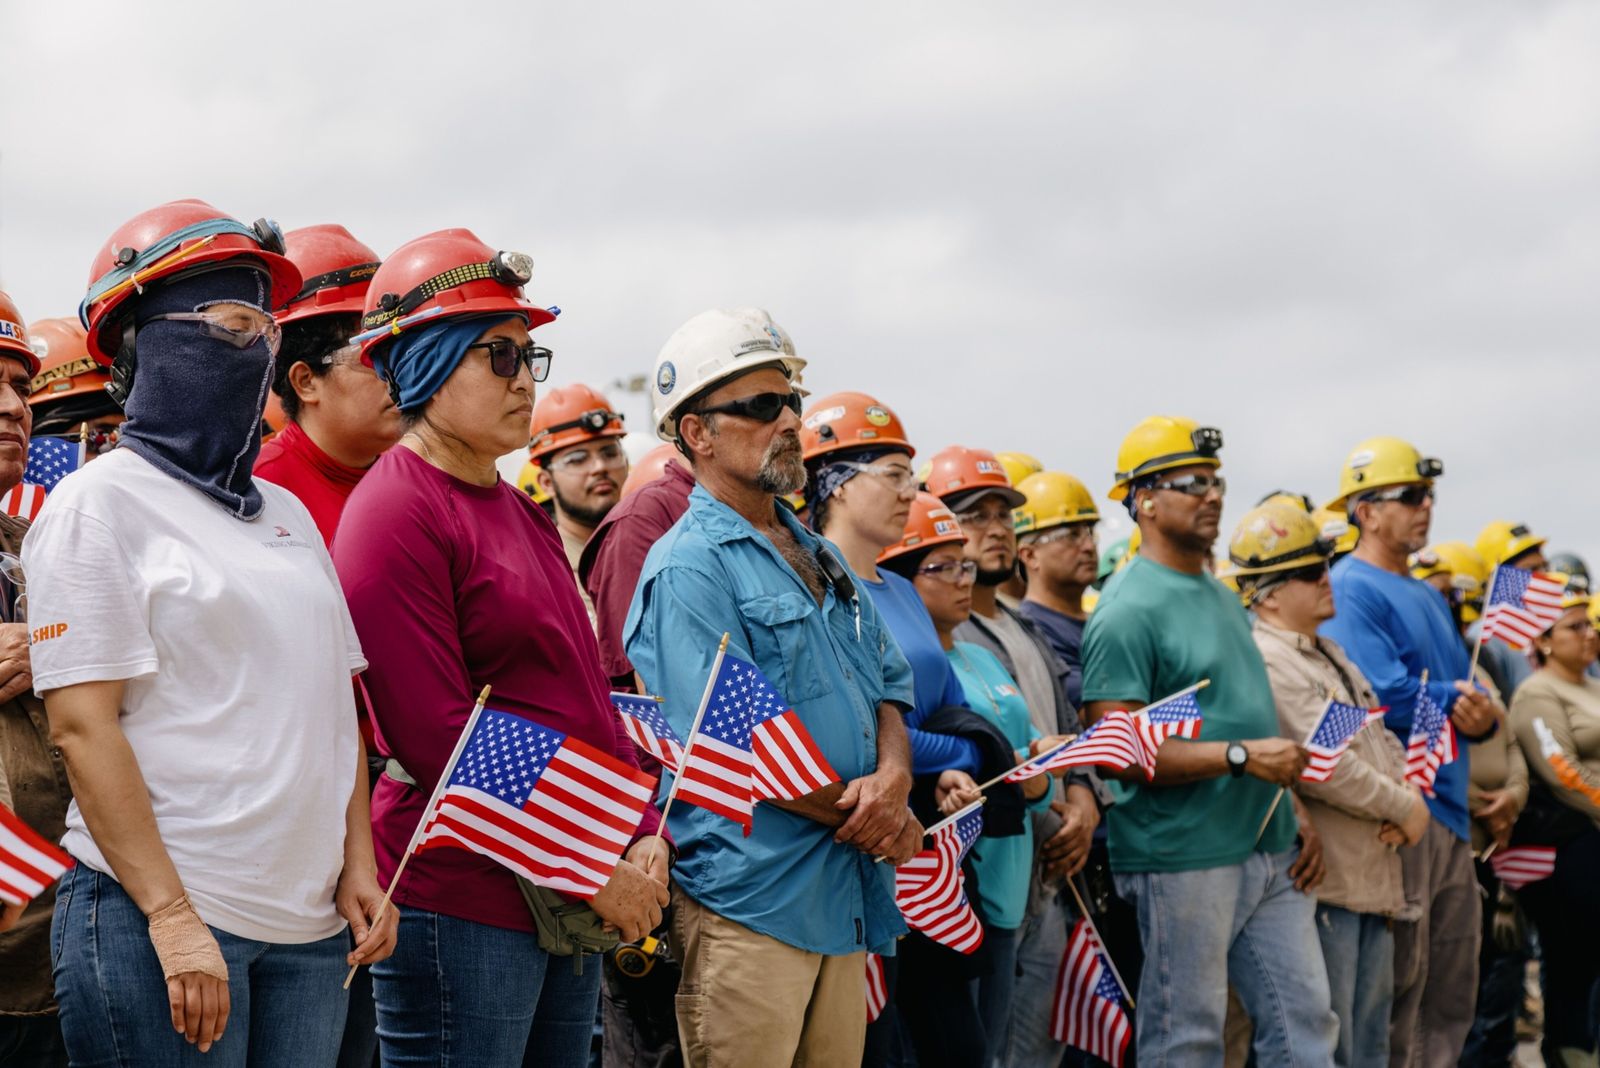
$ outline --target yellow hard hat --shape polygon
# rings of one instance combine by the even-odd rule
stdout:
[[[1411,576],[1421,580],[1444,572],[1451,575],[1451,585],[1468,597],[1481,593],[1487,578],[1487,568],[1481,556],[1475,549],[1461,541],[1450,541],[1427,547],[1410,558]]]
[[[1235,593],[1240,592],[1237,574],[1230,560],[1225,556],[1215,560],[1213,566],[1213,574],[1223,585]]]
[[[1335,555],[1340,556],[1348,553],[1354,549],[1359,539],[1359,530],[1343,512],[1321,508],[1312,512],[1313,521],[1317,523],[1321,535],[1333,542]]]
[[[1082,595],[1081,604],[1082,609],[1086,615],[1092,613],[1098,602],[1100,594],[1099,591],[1091,587],[1085,590]],[[1600,627],[1600,623],[1596,623],[1597,627]]]
[[[1598,630],[1600,630],[1600,599],[1596,599],[1592,598],[1589,604],[1588,613],[1588,617],[1592,625]]]
[[[1070,475],[1059,472],[1041,472],[1025,477],[1016,487],[1027,499],[1013,512],[1016,533],[1035,532],[1070,523],[1096,522],[1100,516],[1089,491],[1081,481]]]
[[[1256,504],[1263,505],[1270,503],[1286,503],[1300,508],[1310,515],[1317,510],[1312,500],[1308,495],[1296,493],[1288,490],[1279,489],[1271,492],[1262,497]]]
[[[1195,421],[1182,417],[1152,416],[1140,422],[1123,440],[1118,450],[1115,482],[1109,493],[1111,499],[1120,501],[1126,499],[1131,482],[1159,471],[1197,464],[1221,467],[1221,461],[1217,454],[1222,446],[1221,430],[1199,426]]]
[[[1243,516],[1230,539],[1228,548],[1229,574],[1235,578],[1245,578],[1296,569],[1326,561],[1333,551],[1332,542],[1322,534],[1318,525],[1302,507],[1293,503],[1274,501],[1253,508]]]
[[[1485,526],[1476,539],[1476,548],[1489,569],[1504,563],[1530,550],[1544,545],[1547,540],[1533,534],[1525,525],[1497,519]]]
[[[1591,594],[1587,582],[1576,583],[1570,581],[1570,577],[1562,575],[1568,579],[1561,601],[1561,608],[1565,610],[1575,607],[1589,607],[1592,602]]]
[[[1349,499],[1353,496],[1383,487],[1420,482],[1431,484],[1433,480],[1443,474],[1443,463],[1435,458],[1422,456],[1415,447],[1400,439],[1392,437],[1374,437],[1361,442],[1348,455],[1341,470],[1339,493],[1323,507],[1329,510],[1347,512]]]
[[[1035,457],[1029,454],[1014,451],[996,453],[995,458],[1003,467],[1010,483],[1019,488],[1022,481],[1031,475],[1039,473],[1044,470],[1043,464]]]
[[[537,504],[543,505],[550,499],[550,495],[543,490],[537,477],[540,470],[540,466],[530,459],[520,471],[517,482],[518,487]]]

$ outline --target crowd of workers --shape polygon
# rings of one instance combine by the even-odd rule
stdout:
[[[52,489],[34,520],[0,516],[0,801],[77,861],[54,887],[0,920],[0,1065],[588,1064],[598,1016],[605,1065],[1049,1065],[1101,1063],[1058,1039],[1050,1024],[1070,928],[1086,911],[1129,991],[1135,1038],[1118,1058],[1150,1065],[1506,1065],[1513,1054],[1530,956],[1540,960],[1546,1062],[1595,1066],[1598,944],[1587,910],[1600,874],[1600,640],[1583,564],[1519,525],[1492,521],[1472,544],[1429,541],[1440,462],[1390,436],[1328,461],[1332,501],[1271,492],[1222,539],[1222,432],[1181,417],[1146,417],[1120,443],[1108,497],[1136,523],[1136,544],[1098,551],[1100,456],[1063,452],[1082,479],[1019,454],[955,445],[923,458],[914,441],[965,435],[955,426],[909,429],[887,399],[856,392],[807,397],[802,356],[760,309],[704,311],[667,338],[650,381],[659,447],[630,469],[621,415],[581,383],[537,393],[553,358],[529,333],[556,316],[526,297],[532,262],[458,229],[426,234],[381,258],[340,226],[245,225],[198,201],[175,201],[134,217],[95,256],[79,319],[26,320],[0,297],[0,494],[22,483],[31,440],[81,442],[86,462]],[[840,781],[797,800],[760,803],[749,830],[694,804],[647,810],[609,882],[587,902],[560,898],[467,849],[414,849],[414,834],[484,685],[496,706],[658,774],[622,727],[609,691],[657,694],[665,719],[686,737],[724,635],[727,651],[759,667],[798,716]],[[893,870],[924,848],[924,828],[983,797],[984,828],[964,866],[983,944],[964,954],[905,927]],[[986,785],[1033,752],[1204,680],[1199,737],[1164,741],[1151,774],[1106,768]],[[1500,565],[1562,574],[1562,615],[1522,653],[1493,640],[1473,655],[1489,575]],[[1304,780],[1307,734],[1331,699],[1382,713],[1321,782]],[[1461,746],[1426,792],[1406,780],[1403,742],[1424,703],[1447,712]],[[550,909],[576,905],[621,945],[593,967],[550,941]],[[1553,872],[1513,890],[1486,859],[1517,844],[1555,847]],[[882,958],[885,1004],[868,1025],[867,954]],[[497,459],[527,449],[520,486],[499,478]]]

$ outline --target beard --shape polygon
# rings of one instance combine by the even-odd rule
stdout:
[[[597,526],[620,498],[614,499],[602,505],[590,507],[569,499],[552,483],[552,495],[561,511],[585,526]]]
[[[976,584],[988,587],[999,587],[1014,578],[1016,574],[1016,562],[1014,557],[1009,567],[994,569],[988,569],[980,567],[975,576]]]
[[[764,492],[777,496],[787,495],[801,491],[806,483],[806,473],[801,457],[802,451],[797,432],[789,431],[781,434],[771,443],[763,456],[756,478],[757,486]]]

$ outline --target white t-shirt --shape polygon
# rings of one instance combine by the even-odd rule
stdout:
[[[258,480],[266,507],[255,521],[238,521],[197,489],[165,475],[129,449],[120,447],[65,479],[53,490],[23,544],[35,690],[40,693],[86,681],[129,679],[119,722],[145,778],[161,838],[202,920],[236,936],[276,943],[301,943],[329,937],[345,926],[332,901],[343,863],[344,819],[357,774],[358,732],[350,675],[367,667],[329,555],[308,511],[287,489]],[[105,874],[112,873],[74,802],[69,808],[63,845],[76,859]]]

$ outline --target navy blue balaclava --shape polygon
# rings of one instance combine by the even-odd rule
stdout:
[[[198,312],[220,303],[236,303],[266,310],[272,283],[262,267],[235,260],[217,268],[190,273],[146,289],[135,308],[137,366],[126,408],[127,420],[120,429],[120,446],[129,448],[168,475],[202,491],[238,519],[251,520],[260,515],[265,502],[251,477],[261,443],[261,421],[273,377],[274,358],[264,337],[243,350],[206,334],[203,322],[158,320],[160,314]]]

